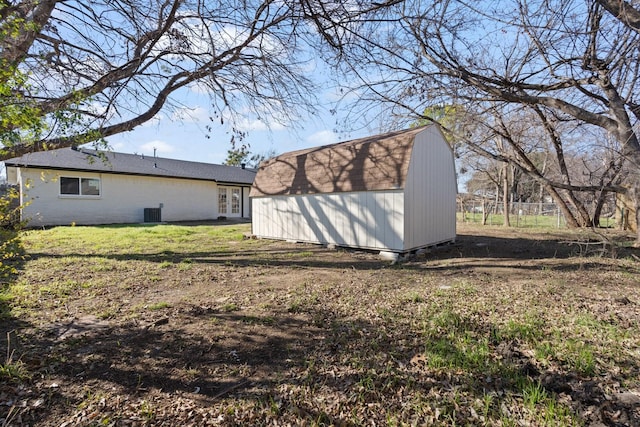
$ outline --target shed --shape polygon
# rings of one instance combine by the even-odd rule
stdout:
[[[56,150],[30,153],[5,161],[8,181],[19,186],[22,220],[29,220],[29,226],[108,224],[148,222],[213,220],[219,218],[250,217],[249,191],[255,177],[255,170],[238,167],[106,151],[100,152],[84,148],[65,148]]]
[[[456,179],[453,152],[437,125],[429,125],[325,146],[286,153],[262,163],[250,192],[252,211],[252,233],[258,237],[335,245],[400,253],[455,240],[456,232]]]

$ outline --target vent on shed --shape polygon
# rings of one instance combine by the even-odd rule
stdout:
[[[161,208],[144,208],[144,222],[161,222]]]

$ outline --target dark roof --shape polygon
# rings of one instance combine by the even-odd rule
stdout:
[[[310,149],[295,151],[280,155],[261,164],[251,190],[250,196],[286,195],[398,189],[404,188],[415,135],[423,131],[424,127],[393,132]]]
[[[121,153],[106,151],[99,151],[82,148],[65,148],[56,150],[29,153],[17,158],[10,159],[5,161],[5,166],[77,171],[84,171],[108,173],[206,180],[225,183],[252,184],[256,174],[255,170],[232,166],[187,161],[156,157]]]

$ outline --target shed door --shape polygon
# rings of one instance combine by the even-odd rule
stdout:
[[[240,187],[221,187],[218,188],[218,216],[237,217],[241,217],[242,213],[242,192]]]

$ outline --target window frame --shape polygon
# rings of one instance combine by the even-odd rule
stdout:
[[[237,187],[232,187],[231,190],[231,214],[240,214],[241,206],[241,189]]]
[[[102,197],[102,181],[100,177],[75,176],[69,175],[59,176],[58,182],[59,181],[58,189],[60,198],[78,198],[93,199],[97,199]],[[63,180],[77,180],[77,185],[78,193],[63,193]],[[97,194],[89,194],[83,193],[83,181],[86,182],[93,181],[97,181]]]
[[[228,205],[228,188],[226,187],[218,187],[218,214],[221,215],[227,215]],[[224,206],[224,209],[221,208]]]

